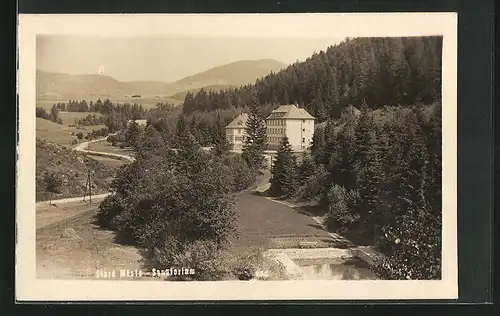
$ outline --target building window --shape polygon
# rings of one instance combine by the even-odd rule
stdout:
[[[302,142],[305,143],[305,138],[302,138]]]
[[[302,120],[303,123],[305,123],[305,120]]]
[[[305,132],[305,129],[303,129],[303,132]]]

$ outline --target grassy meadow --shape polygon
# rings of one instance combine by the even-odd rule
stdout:
[[[46,141],[67,147],[72,147],[71,142],[76,139],[79,143],[84,142],[85,139],[78,140],[76,136],[71,134],[81,132],[85,135],[86,133],[106,127],[103,125],[87,126],[78,128],[76,127],[70,127],[66,125],[62,125],[55,123],[51,121],[40,118],[36,118],[36,137]]]

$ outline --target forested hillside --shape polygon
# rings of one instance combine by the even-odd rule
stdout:
[[[344,107],[349,104],[359,107],[364,99],[371,110],[387,105],[407,105],[418,103],[430,104],[440,98],[441,84],[441,59],[442,37],[409,37],[405,38],[365,38],[347,39],[339,44],[313,55],[305,61],[296,63],[277,73],[272,73],[258,80],[255,84],[218,92],[199,91],[195,94],[187,93],[182,112],[186,114],[199,110],[204,111],[237,108],[247,106],[255,100],[253,95],[256,94],[256,101],[261,104],[280,104],[297,103],[304,106],[310,113],[322,121],[329,117],[337,118]]]

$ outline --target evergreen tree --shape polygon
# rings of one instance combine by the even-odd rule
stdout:
[[[304,152],[302,158],[302,160],[298,168],[297,179],[297,184],[301,186],[305,184],[307,180],[308,180],[314,175],[315,171],[315,167],[313,162],[308,154]]]
[[[267,142],[266,127],[262,111],[255,101],[250,108],[250,112],[246,124],[246,132],[247,134],[244,140],[242,155],[252,170],[262,170],[265,166],[265,161],[264,152]]]
[[[225,125],[222,121],[220,114],[217,114],[215,125],[214,129],[215,129],[214,135],[213,138],[213,150],[216,156],[221,156],[228,153],[231,149],[231,145],[228,141],[225,134]]]
[[[318,165],[323,163],[324,162],[325,150],[325,133],[324,128],[320,127],[316,127],[314,131],[312,142],[311,150],[314,162]]]
[[[183,137],[187,134],[188,130],[185,119],[183,115],[179,115],[176,125],[173,143],[175,147],[180,147],[179,143]]]
[[[144,135],[140,144],[140,149],[142,153],[146,154],[151,154],[160,153],[165,150],[165,143],[160,133],[150,124],[145,130]]]
[[[296,177],[296,170],[297,168],[295,155],[293,155],[292,148],[287,137],[284,137],[281,142],[277,154],[272,170],[272,177],[270,181],[271,184],[270,189],[271,194],[278,196],[283,196],[291,197],[297,188]]]
[[[378,227],[377,220],[382,216],[379,202],[381,185],[383,184],[381,179],[383,170],[382,168],[381,153],[379,148],[375,131],[375,126],[372,118],[364,108],[360,117],[356,135],[356,139],[358,151],[357,161],[358,173],[357,185],[359,194],[358,214],[359,214],[363,232],[367,236],[376,236],[382,227]]]
[[[58,116],[59,112],[56,105],[53,105],[50,112],[50,117],[51,121],[57,123],[59,117]]]
[[[128,146],[133,147],[131,148],[137,149],[140,144],[141,137],[141,133],[140,128],[137,122],[136,121],[132,121],[130,122],[129,122],[128,126],[125,132],[125,140]]]

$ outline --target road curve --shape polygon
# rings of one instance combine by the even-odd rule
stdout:
[[[108,137],[102,138],[85,142],[82,143],[73,148],[73,150],[86,153],[90,155],[107,157],[110,158],[127,161],[128,162],[132,162],[136,159],[128,155],[119,154],[102,152],[92,151],[88,150],[88,144],[101,141],[105,141]],[[56,200],[42,201],[36,202],[36,206],[47,204],[59,204],[70,203],[74,202],[83,201],[84,196],[79,196],[81,197],[77,197],[65,198]],[[92,196],[92,199],[102,199],[109,195],[109,192],[102,194]],[[85,199],[88,200],[88,195]]]

